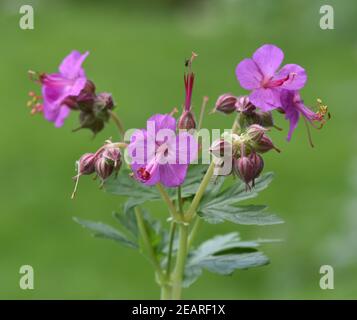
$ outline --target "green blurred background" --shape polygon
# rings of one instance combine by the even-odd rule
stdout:
[[[93,140],[90,131],[70,132],[77,124],[77,115],[73,114],[62,129],[56,129],[40,116],[30,117],[26,104],[28,91],[38,89],[27,77],[27,69],[54,72],[63,57],[73,49],[91,51],[85,65],[88,77],[95,81],[98,91],[111,91],[118,105],[116,110],[128,128],[143,126],[150,115],[157,112],[168,112],[183,102],[183,61],[193,50],[200,55],[194,66],[197,78],[193,101],[197,110],[204,95],[208,95],[212,106],[217,96],[223,92],[244,93],[237,83],[234,72],[237,63],[264,43],[274,43],[285,51],[285,63],[299,63],[307,69],[309,79],[303,93],[306,104],[313,104],[318,96],[329,105],[333,118],[322,131],[313,131],[315,149],[309,147],[304,126],[301,122],[290,144],[285,141],[287,123],[279,115],[276,123],[284,128],[284,133],[273,132],[274,139],[283,152],[266,155],[266,171],[275,171],[276,177],[271,186],[253,201],[257,204],[267,204],[287,222],[283,225],[264,227],[243,227],[229,224],[205,225],[198,236],[202,240],[212,235],[238,230],[245,239],[264,238],[283,238],[284,243],[264,245],[263,250],[272,260],[269,266],[236,273],[228,278],[206,272],[190,289],[184,291],[184,298],[201,299],[308,299],[357,298],[357,159],[355,151],[356,140],[357,38],[357,5],[355,0],[333,1],[242,1],[137,1],[133,4],[120,1],[28,1],[0,0],[1,78],[1,151],[0,276],[0,298],[41,299],[126,299],[143,298],[154,299],[159,297],[150,263],[136,252],[105,240],[95,239],[71,220],[72,216],[112,223],[111,212],[119,208],[122,199],[98,190],[97,185],[89,178],[81,180],[78,195],[74,202],[70,200],[75,161],[81,154],[97,149],[107,137],[116,136],[115,126],[109,126]],[[32,3],[35,11],[35,29],[26,31],[19,28],[19,6]],[[19,267],[26,264],[33,265],[35,272],[35,290],[22,291],[19,287]],[[331,4],[335,11],[335,30],[321,30],[319,9],[322,4]],[[321,290],[319,268],[325,264],[333,266],[335,271],[335,290]],[[233,120],[218,114],[205,117],[205,126],[212,128],[228,128]],[[164,207],[157,206],[156,216],[165,217]]]

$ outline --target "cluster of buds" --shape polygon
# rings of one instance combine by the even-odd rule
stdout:
[[[77,174],[74,178],[76,182],[74,190],[72,194],[72,198],[74,198],[78,185],[79,178],[84,175],[90,175],[94,173],[97,175],[95,176],[101,179],[101,187],[106,180],[113,174],[117,175],[121,167],[122,163],[122,157],[120,149],[122,143],[113,143],[108,140],[97,152],[93,153],[87,153],[81,156],[79,160],[76,162],[77,166]]]
[[[214,142],[209,150],[215,158],[216,165],[221,175],[233,174],[241,179],[246,184],[246,188],[250,190],[255,184],[255,179],[259,177],[264,167],[264,162],[262,154],[274,149],[278,152],[281,152],[273,143],[271,139],[267,134],[268,129],[258,124],[249,125],[246,130],[239,135],[235,133],[229,134],[224,134],[222,138]],[[231,166],[224,166],[228,161]],[[224,168],[228,168],[230,169],[224,172]]]
[[[258,110],[250,101],[248,96],[243,96],[237,97],[229,93],[227,93],[218,97],[213,112],[220,112],[226,114],[230,114],[234,112],[240,112],[240,121],[245,122],[245,126],[246,125],[258,124],[265,127],[270,127],[274,126],[274,124],[271,112],[263,112]]]
[[[104,127],[105,123],[109,121],[110,117],[110,113],[114,108],[114,103],[111,94],[105,92],[97,94],[95,93],[96,88],[93,82],[89,80],[87,80],[86,84],[78,96],[70,96],[65,99],[64,103],[72,109],[79,111],[79,120],[80,126],[73,131],[86,128],[91,130],[95,134],[101,131]]]

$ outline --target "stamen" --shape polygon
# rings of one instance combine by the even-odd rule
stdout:
[[[310,129],[309,124],[305,117],[301,117],[305,120],[304,121],[307,131],[309,143],[311,147],[314,147],[314,145],[312,141],[312,138]]]
[[[138,172],[137,173],[140,179],[144,181],[146,181],[150,180],[151,176],[151,174],[143,167],[142,167],[136,171]]]
[[[40,101],[42,100],[42,97],[38,95],[34,94],[36,93],[32,91],[30,91],[28,95],[32,98],[26,103],[27,107],[31,108],[31,109],[30,113],[33,115],[37,113],[39,113],[43,111],[43,105]]]

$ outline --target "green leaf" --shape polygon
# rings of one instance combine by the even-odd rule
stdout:
[[[214,196],[215,197],[210,196],[204,197],[201,203],[201,207],[205,207],[219,204],[220,206],[232,204],[245,200],[256,197],[260,191],[264,190],[269,184],[273,178],[273,173],[270,172],[263,175],[256,180],[255,187],[250,191],[246,189],[245,184],[238,180],[238,182],[227,188],[222,190],[219,194]]]
[[[161,221],[152,217],[149,212],[149,211],[143,208],[141,208],[143,215],[144,220],[147,233],[150,240],[150,243],[153,248],[156,255],[159,259],[161,258],[164,253],[164,251],[168,241],[168,232],[166,229],[162,228]]]
[[[198,214],[206,221],[213,224],[221,223],[225,221],[229,221],[237,224],[248,225],[270,225],[283,223],[283,220],[271,213],[265,212],[266,206],[259,205],[237,206],[236,204],[240,201],[255,197],[257,196],[259,191],[264,190],[272,180],[274,174],[268,173],[256,180],[255,188],[251,191],[247,191],[244,184],[241,181],[229,187],[222,190],[217,194],[210,192],[205,195],[198,209]],[[216,187],[216,192],[218,192]]]
[[[144,185],[140,183],[130,176],[130,171],[125,169],[120,171],[118,177],[113,177],[109,179],[105,182],[105,190],[116,195],[127,196],[131,202],[128,205],[127,210],[135,206],[143,203],[149,200],[157,200],[161,198],[156,188],[152,188]]]
[[[251,252],[253,253],[233,254],[223,255],[207,257],[199,262],[199,266],[208,270],[211,272],[223,275],[228,275],[233,273],[237,269],[245,269],[262,266],[268,264],[269,260],[263,253],[259,252]]]
[[[155,201],[161,199],[161,195],[156,188],[143,185],[130,176],[130,170],[122,169],[117,178],[113,177],[109,178],[105,183],[105,190],[114,194],[128,197],[128,200],[125,205],[125,211],[129,210],[147,201]],[[197,164],[193,165],[190,165],[186,176],[185,181],[181,187],[182,197],[187,198],[193,196],[197,191],[203,177],[208,168],[208,165]],[[172,200],[176,200],[177,195],[176,188],[168,188],[166,190]],[[214,184],[213,186],[219,186],[219,184]]]
[[[269,262],[268,258],[262,253],[257,251],[257,247],[260,245],[260,241],[241,241],[238,232],[234,232],[224,235],[219,235],[202,243],[198,248],[190,252],[186,263],[183,286],[188,287],[202,274],[202,269],[206,269],[212,272],[226,275],[231,273],[238,269],[245,269],[264,265]]]
[[[133,210],[124,210],[121,212],[113,212],[113,216],[121,225],[124,228],[136,239],[138,238],[138,228],[136,218],[134,213]]]
[[[200,209],[199,214],[204,220],[212,224],[221,223],[225,221],[229,221],[237,224],[246,225],[269,225],[280,224],[284,222],[281,218],[274,214],[270,213],[264,211],[266,207],[264,206],[237,206],[237,207],[229,205],[221,206],[217,205],[213,205],[209,207],[205,207]]]
[[[138,247],[136,243],[128,239],[128,237],[116,229],[108,225],[104,224],[100,222],[96,222],[87,220],[84,220],[74,217],[73,220],[85,228],[91,231],[92,235],[96,237],[99,237],[113,240],[122,244],[128,247],[134,248]]]

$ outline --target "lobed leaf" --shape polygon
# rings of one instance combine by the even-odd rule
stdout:
[[[138,247],[137,243],[134,242],[130,240],[127,236],[116,229],[110,226],[100,222],[96,222],[87,220],[83,220],[76,217],[74,217],[73,220],[85,228],[91,231],[92,235],[96,237],[99,237],[113,240],[122,244],[128,247],[134,248]]]
[[[234,232],[224,235],[219,235],[202,243],[198,248],[190,252],[186,263],[183,286],[187,287],[194,283],[202,273],[202,269],[206,269],[212,272],[225,275],[230,274],[237,269],[245,269],[264,265],[269,263],[268,258],[262,253],[257,251],[257,247],[259,247],[260,243],[259,241],[241,241],[238,232]]]

